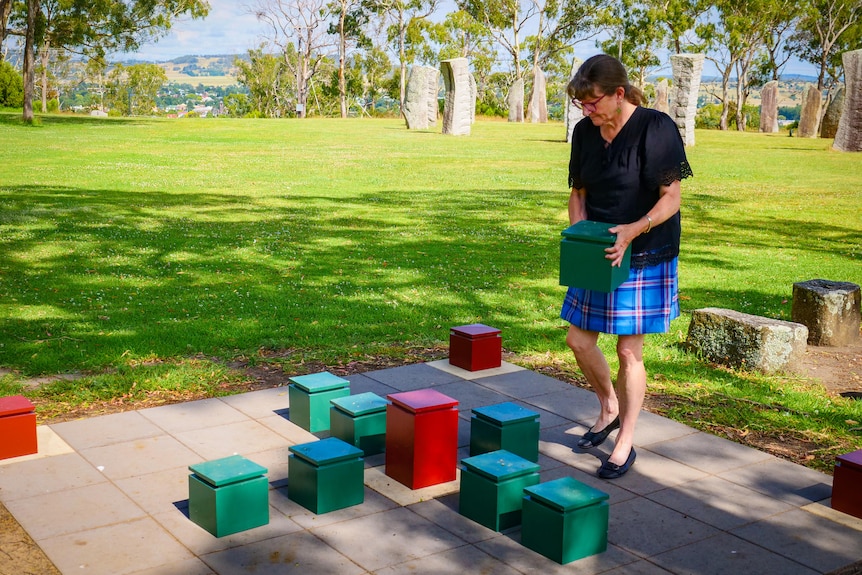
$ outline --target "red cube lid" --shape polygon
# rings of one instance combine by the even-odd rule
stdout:
[[[435,390],[431,389],[418,390],[398,393],[388,395],[387,398],[394,404],[414,413],[419,413],[454,407],[458,405],[458,401]]]
[[[10,416],[23,414],[33,412],[35,408],[33,404],[24,396],[19,395],[0,398],[0,416]]]
[[[845,466],[856,469],[862,470],[862,450],[858,450],[853,452],[841,455],[836,458],[840,465]]]
[[[486,325],[477,323],[468,325],[454,327],[450,328],[450,332],[472,339],[478,338],[495,336],[500,334],[500,330]]]

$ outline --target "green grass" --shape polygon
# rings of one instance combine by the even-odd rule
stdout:
[[[96,401],[145,400],[161,393],[194,396],[231,392],[244,378],[223,366],[236,358],[279,364],[293,374],[312,365],[342,365],[376,356],[413,360],[429,349],[444,353],[450,326],[482,321],[503,330],[504,346],[525,367],[548,367],[578,377],[557,312],[565,289],[557,285],[559,231],[566,225],[567,149],[563,126],[477,122],[470,137],[443,136],[438,131],[407,131],[402,121],[316,119],[299,121],[100,119],[42,115],[33,127],[21,125],[17,114],[0,112],[0,366],[12,372],[0,378],[0,394],[20,391],[25,376],[83,371],[85,378],[30,391],[45,416]],[[830,142],[746,133],[700,131],[688,154],[696,176],[683,185],[683,244],[680,265],[683,312],[668,334],[649,337],[646,355],[651,390],[667,398],[669,415],[705,429],[777,430],[816,443],[819,455],[859,443],[862,409],[850,400],[830,399],[809,382],[715,369],[680,351],[692,308],[720,307],[789,320],[793,282],[819,278],[862,283],[860,155],[830,151]]]

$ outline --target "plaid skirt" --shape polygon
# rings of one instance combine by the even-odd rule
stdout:
[[[626,335],[668,332],[671,320],[680,315],[678,292],[678,258],[670,261],[639,269],[631,269],[627,280],[611,293],[606,293],[579,288],[569,287],[563,303],[560,317],[578,328],[585,330],[620,335]]]

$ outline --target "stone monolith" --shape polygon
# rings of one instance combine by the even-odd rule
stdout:
[[[518,79],[511,85],[507,101],[509,110],[508,117],[509,122],[524,122],[524,84],[523,79]]]
[[[674,84],[670,104],[670,116],[676,123],[685,146],[693,146],[695,142],[695,135],[694,131],[698,97],[704,61],[704,54],[676,54],[670,56],[673,73]]]
[[[842,59],[844,69],[845,79],[844,102],[841,116],[833,145],[834,149],[841,151],[862,151],[862,50],[843,52]]]
[[[441,62],[441,71],[445,86],[445,98],[442,133],[453,135],[469,135],[471,130],[471,120],[474,113],[469,109],[473,99],[471,95],[469,65],[467,58],[455,58]]]
[[[434,68],[423,66],[415,66],[411,69],[406,88],[404,114],[408,129],[426,129],[436,124],[437,112],[438,71]]]
[[[527,116],[532,123],[545,123],[548,121],[547,98],[547,90],[545,74],[540,68],[534,66],[533,75],[533,86],[531,91],[530,100],[527,110]]]
[[[820,134],[820,138],[833,138],[836,136],[844,101],[844,86],[839,86],[828,105],[822,120],[821,119]]]
[[[821,93],[814,84],[807,84],[804,93],[798,129],[798,137],[809,138],[816,138],[818,135],[819,119],[822,101]]]
[[[668,86],[668,80],[663,78],[656,85],[656,97],[654,105],[654,109],[665,113],[669,113]]]
[[[778,132],[778,81],[773,80],[765,84],[761,90],[760,123],[760,132],[767,133],[773,133]]]

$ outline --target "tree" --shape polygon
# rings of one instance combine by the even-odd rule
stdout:
[[[338,35],[338,57],[339,61],[338,74],[338,80],[339,100],[341,117],[346,119],[348,112],[347,82],[346,73],[349,43],[353,42],[368,45],[368,40],[362,30],[362,26],[368,18],[368,14],[365,10],[361,0],[333,0],[334,12],[338,19],[335,24],[330,25],[329,33]]]
[[[458,10],[448,14],[443,22],[434,27],[431,38],[440,47],[436,59],[443,60],[462,57],[468,58],[476,81],[477,101],[482,102],[485,98],[487,93],[492,87],[489,80],[496,60],[496,53],[493,47],[494,40],[487,29],[464,10]]]
[[[682,53],[686,44],[693,43],[685,40],[686,34],[694,30],[696,26],[698,17],[705,12],[709,5],[703,0],[646,0],[653,21],[664,25],[669,48],[676,54]]]
[[[107,97],[110,107],[123,115],[152,115],[156,107],[156,97],[160,88],[168,81],[164,70],[156,64],[135,64],[127,67],[118,63],[110,72],[107,83]]]
[[[257,19],[270,27],[270,42],[280,50],[284,64],[294,73],[295,81],[296,113],[298,117],[304,117],[310,91],[311,82],[321,66],[326,49],[334,45],[325,22],[331,15],[330,6],[326,0],[258,0],[254,10]],[[295,54],[295,58],[289,58],[290,53]]]
[[[287,45],[287,54],[277,56],[264,52],[264,47],[254,50],[248,50],[248,60],[237,58],[234,63],[238,69],[238,82],[249,89],[249,111],[257,113],[264,117],[286,117],[291,113],[290,104],[291,100],[290,95],[294,87],[297,55],[292,45]],[[293,62],[293,66],[289,66],[286,62]]]
[[[159,36],[167,31],[176,17],[187,14],[194,18],[206,16],[210,7],[206,0],[128,0],[121,2],[114,0],[27,0],[23,29],[14,29],[9,33],[25,37],[24,70],[24,120],[30,122],[33,118],[32,102],[35,80],[35,54],[36,46],[75,50],[82,54],[101,56],[110,51],[134,51],[143,43]],[[52,9],[50,20],[43,10],[43,2]]]
[[[830,67],[834,67],[836,63],[835,57],[842,38],[846,35],[858,37],[862,32],[862,0],[808,0],[802,4],[802,11],[796,34],[792,40],[795,52],[800,58],[818,66],[818,89],[822,90],[826,85],[827,76],[830,76]]]
[[[10,63],[0,59],[0,107],[20,108],[23,104],[23,83],[21,75]]]
[[[370,0],[373,10],[389,18],[388,39],[395,44],[397,50],[399,63],[399,107],[403,110],[406,92],[407,68],[408,63],[412,62],[415,52],[411,54],[410,45],[415,46],[421,42],[428,23],[428,17],[435,12],[440,0]]]
[[[643,89],[649,69],[656,68],[661,64],[656,52],[664,35],[657,19],[657,13],[646,4],[633,0],[622,0],[617,3],[617,9],[613,16],[609,19],[611,38],[601,43],[603,51],[616,57],[624,64],[629,72],[636,80],[639,87]]]

